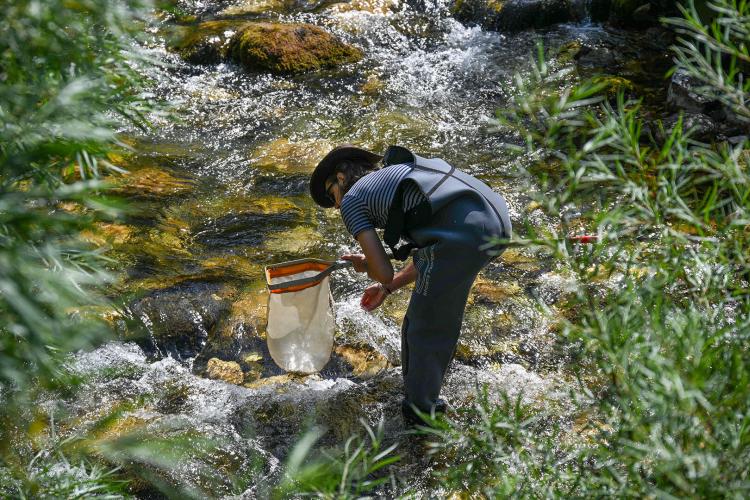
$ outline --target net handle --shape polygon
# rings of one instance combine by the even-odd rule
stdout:
[[[281,283],[273,284],[268,283],[267,286],[270,292],[282,289],[303,286],[312,283],[320,282],[334,271],[348,267],[353,265],[352,261],[342,260],[337,260],[325,269],[315,275],[295,280],[286,281]],[[291,261],[289,264],[296,261]]]

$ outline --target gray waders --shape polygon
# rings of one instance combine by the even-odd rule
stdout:
[[[407,424],[420,423],[411,408],[412,404],[423,412],[444,411],[444,404],[438,398],[447,368],[455,353],[469,291],[478,273],[494,257],[479,248],[486,244],[488,236],[502,236],[504,232],[502,223],[484,201],[474,196],[463,196],[452,201],[432,216],[429,222],[407,230],[408,237],[420,249],[412,256],[418,275],[402,327],[402,366],[405,390],[405,399],[402,407]]]
[[[492,255],[481,249],[490,237],[511,238],[511,226],[507,206],[503,197],[474,177],[461,171],[439,158],[423,158],[402,147],[392,145],[382,158],[385,166],[410,162],[413,168],[401,182],[390,207],[383,239],[397,259],[403,260],[414,247],[419,249],[413,258],[418,275],[402,328],[402,365],[405,389],[405,397],[402,407],[406,424],[421,423],[411,406],[424,412],[443,411],[445,405],[438,397],[447,368],[455,353],[469,291],[478,273],[502,248],[495,248]],[[426,197],[425,202],[408,211],[403,211],[401,190],[407,182],[415,183]],[[407,244],[395,247],[401,238],[407,239]]]

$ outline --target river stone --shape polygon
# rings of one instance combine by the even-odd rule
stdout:
[[[336,0],[245,0],[228,7],[218,13],[219,17],[243,17],[264,15],[270,12],[283,13],[306,12],[316,11]]]
[[[194,187],[193,182],[187,179],[179,178],[168,172],[157,167],[146,167],[138,170],[126,173],[116,182],[114,192],[121,195],[129,197],[145,199],[158,199],[167,197],[183,195],[192,192]]]
[[[222,61],[226,56],[230,39],[238,29],[244,25],[247,21],[232,21],[223,20],[219,21],[206,21],[194,27],[182,27],[183,34],[174,41],[168,43],[168,48],[178,54],[185,60],[194,64],[214,64]]]
[[[229,310],[230,302],[219,295],[223,290],[222,284],[198,282],[185,282],[165,289],[156,290],[133,302],[129,308],[132,315],[141,320],[151,335],[150,341],[146,342],[146,348],[157,353],[161,356],[172,355],[177,359],[185,359],[195,357],[203,347],[209,334]]]
[[[581,1],[573,0],[457,0],[451,9],[455,17],[462,22],[477,24],[486,29],[495,31],[508,32],[516,32],[534,28],[543,28],[554,24],[584,19],[585,10]]]
[[[249,23],[232,37],[229,46],[229,56],[252,71],[269,71],[282,74],[297,73],[337,66],[358,61],[364,56],[360,50],[344,43],[334,36],[317,26],[306,24]]]
[[[715,107],[714,100],[695,91],[696,88],[700,87],[700,83],[690,76],[683,70],[678,70],[671,76],[667,97],[667,103],[674,109],[694,113],[704,113],[708,111],[710,107]]]
[[[682,114],[682,128],[684,132],[690,131],[690,137],[698,141],[705,142],[711,142],[717,139],[720,129],[719,124],[704,114],[687,112]],[[676,114],[669,117],[663,121],[664,131],[661,139],[664,140],[669,137],[679,121],[680,115]]]
[[[311,140],[291,141],[286,138],[279,138],[260,145],[255,149],[250,158],[250,162],[254,167],[284,174],[300,174],[309,175],[323,156],[333,149],[334,144],[321,140]]]
[[[228,383],[239,385],[243,383],[244,377],[243,371],[238,363],[233,361],[224,361],[217,358],[211,358],[208,362],[206,370],[207,377],[211,379],[221,380]]]

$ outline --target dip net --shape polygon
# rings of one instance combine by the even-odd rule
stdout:
[[[329,282],[329,273],[342,266],[337,263],[313,259],[304,259],[266,267],[266,277],[269,293],[267,324],[267,344],[271,355],[278,366],[290,372],[313,373],[321,370],[329,360],[332,350],[335,324]]]

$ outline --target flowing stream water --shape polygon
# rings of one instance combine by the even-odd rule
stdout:
[[[477,176],[505,195],[515,227],[522,231],[522,221],[540,225],[552,225],[532,203],[528,188],[518,180],[516,166],[530,160],[502,148],[512,137],[498,130],[493,115],[509,98],[514,74],[529,71],[538,39],[552,52],[567,46],[586,47],[602,61],[634,46],[629,34],[586,23],[559,25],[543,30],[504,34],[464,25],[452,17],[448,2],[374,0],[348,4],[300,4],[282,14],[247,14],[239,18],[316,24],[364,51],[363,61],[340,68],[289,76],[249,72],[230,62],[202,65],[186,63],[167,48],[169,36],[198,28],[169,16],[151,29],[147,52],[166,66],[148,70],[157,97],[173,102],[178,121],[153,115],[154,130],[145,135],[127,131],[139,154],[126,160],[133,180],[120,189],[135,204],[125,223],[100,228],[123,275],[110,294],[125,311],[109,315],[122,339],[74,358],[73,367],[86,377],[89,390],[62,403],[84,429],[108,411],[119,408],[123,415],[102,437],[116,436],[133,429],[189,440],[195,455],[170,473],[175,482],[193,481],[216,495],[258,496],[260,485],[273,480],[287,454],[306,428],[316,424],[324,430],[319,446],[335,446],[360,429],[360,418],[374,426],[382,419],[388,442],[404,440],[400,415],[400,322],[408,302],[408,290],[396,292],[380,310],[367,314],[358,304],[368,280],[351,270],[337,271],[331,279],[337,326],[333,360],[318,374],[303,377],[285,374],[272,363],[264,342],[265,302],[263,265],[304,257],[331,259],[357,248],[334,210],[319,210],[308,197],[307,180],[317,161],[333,146],[348,142],[379,152],[396,143],[428,157],[437,156]],[[482,272],[470,299],[460,344],[443,389],[444,396],[453,407],[470,405],[478,388],[487,383],[492,398],[506,392],[538,405],[561,400],[572,385],[569,364],[575,362],[576,348],[559,339],[553,324],[563,310],[569,282],[565,269],[531,250],[511,249]],[[429,472],[433,466],[421,453],[402,447],[397,476],[430,494]],[[216,18],[228,2],[178,2],[179,9],[203,20]],[[213,358],[238,364],[225,368],[235,379],[233,384],[207,377]],[[618,67],[637,75],[637,52]],[[219,440],[218,450],[202,445],[199,437]]]

